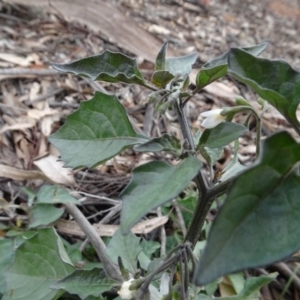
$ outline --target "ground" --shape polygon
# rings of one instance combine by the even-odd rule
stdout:
[[[109,34],[109,29],[102,29],[100,18],[98,30],[87,28],[87,19],[76,20],[70,16],[66,16],[53,5],[36,7],[13,4],[8,1],[0,1],[0,127],[0,195],[5,203],[26,203],[28,199],[23,187],[35,190],[45,181],[62,184],[84,203],[83,210],[93,223],[108,224],[106,235],[110,235],[118,225],[120,208],[112,200],[119,204],[119,193],[129,181],[131,170],[138,165],[153,159],[156,155],[140,155],[131,151],[127,151],[93,170],[83,168],[75,171],[64,168],[57,160],[59,154],[55,148],[49,144],[47,137],[62,125],[67,115],[79,106],[80,101],[90,99],[95,89],[115,93],[127,110],[135,130],[148,135],[156,136],[163,132],[173,133],[180,137],[179,126],[171,113],[161,117],[146,105],[147,92],[139,87],[95,82],[71,75],[61,75],[50,67],[51,62],[67,62],[90,55],[98,54],[105,49],[120,51],[137,58],[143,73],[148,77],[153,67],[154,54],[159,48],[144,53],[133,50],[139,47],[135,38],[131,45],[118,39],[122,33],[122,23],[117,33]],[[189,0],[143,1],[121,0],[109,2],[135,26],[139,26],[145,32],[145,36],[140,36],[140,43],[150,47],[168,41],[171,55],[182,55],[197,52],[199,56],[194,67],[198,69],[206,62],[222,54],[230,47],[248,46],[267,41],[271,44],[262,56],[268,58],[281,58],[286,60],[296,69],[300,69],[300,1],[285,1]],[[253,103],[257,97],[251,90],[228,77],[197,94],[186,109],[193,128],[200,128],[201,119],[200,112],[232,105],[235,95],[240,94]],[[262,291],[264,299],[277,299],[296,264],[286,262],[250,272],[259,274],[276,270],[280,272],[279,279]],[[265,136],[283,128],[293,133],[279,113],[272,109],[264,115],[263,132]],[[253,160],[255,152],[253,131],[242,139],[239,159],[244,164],[250,164]],[[17,219],[26,224],[28,217],[13,209],[10,214],[0,210],[0,222],[15,224]],[[60,232],[80,238],[84,236],[80,229],[70,225],[67,219],[56,224]],[[296,276],[284,299],[300,299],[300,279]],[[227,149],[217,167],[221,170],[230,158],[231,152]],[[158,235],[158,227],[168,220],[159,214],[153,235]],[[170,220],[167,224],[167,232],[174,232]],[[27,3],[14,0],[13,3]],[[101,19],[101,7],[98,14]]]

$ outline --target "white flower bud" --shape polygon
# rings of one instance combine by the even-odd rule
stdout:
[[[208,111],[207,111],[200,114],[201,116],[205,117],[205,118],[201,124],[201,126],[207,128],[211,128],[215,127],[226,120],[226,116],[223,116],[221,115],[222,109],[216,109]]]

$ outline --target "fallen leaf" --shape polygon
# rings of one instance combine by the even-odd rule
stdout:
[[[136,234],[146,234],[150,232],[156,228],[163,225],[170,219],[166,216],[160,216],[162,217],[157,217],[143,221],[138,223],[132,228],[132,232]],[[69,221],[61,219],[54,223],[54,225],[59,232],[67,234],[81,237],[85,237],[85,235],[75,221]],[[93,226],[97,232],[99,236],[113,236],[119,227],[119,225],[95,224]]]
[[[41,172],[40,171],[30,170],[24,170],[1,164],[0,165],[0,177],[9,178],[17,181],[21,181],[33,179],[41,179],[47,181],[51,183],[55,183],[53,181]]]
[[[55,182],[60,184],[71,185],[76,185],[76,184],[72,171],[72,169],[68,168],[63,168],[64,164],[63,162],[58,160],[58,157],[51,155],[47,155],[49,156],[40,159],[36,161],[34,161],[34,165],[35,165],[48,177]]]

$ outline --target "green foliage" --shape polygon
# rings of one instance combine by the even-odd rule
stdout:
[[[57,208],[50,204],[38,203],[32,208],[30,216],[30,221],[29,228],[34,228],[43,225],[48,225],[52,223],[58,219],[62,216],[64,212],[64,208]]]
[[[117,53],[107,50],[99,55],[90,57],[76,61],[72,63],[66,64],[52,64],[53,67],[58,70],[64,72],[68,72],[90,78],[94,80],[100,80],[108,82],[118,82],[133,83],[142,85],[146,84],[144,79],[141,73],[138,68],[136,60],[129,57],[121,53]]]
[[[276,275],[268,276],[264,275],[260,275],[262,276],[249,278],[245,280],[243,288],[237,293],[237,295],[225,297],[220,297],[216,299],[223,300],[259,300],[259,290],[264,286],[272,282],[276,277]],[[201,296],[201,294],[195,299],[198,300],[208,300],[215,299],[202,294]]]
[[[56,221],[62,216],[64,212],[64,208],[58,208],[53,206],[53,204],[59,204],[72,203],[80,205],[79,201],[70,195],[68,191],[58,186],[52,185],[54,186],[42,186],[36,195],[32,195],[33,200],[31,202],[33,203],[36,197],[36,201],[31,208],[30,213],[30,221],[29,228],[33,228],[44,225],[48,225]]]
[[[151,83],[152,83],[156,86],[160,88],[165,88],[165,87],[174,77],[175,76],[168,71],[162,70],[163,71],[158,71],[154,72],[151,78]]]
[[[244,134],[247,130],[248,129],[244,126],[239,124],[228,122],[225,122],[221,123],[215,127],[210,129],[206,129],[201,136],[199,142],[198,147],[218,148],[223,147],[229,144],[233,141],[237,139]]]
[[[291,124],[296,130],[300,125],[296,115],[296,111],[297,107],[300,102],[300,73],[292,68],[286,61],[280,60],[271,60],[258,58],[240,49],[231,49],[228,56],[229,73],[233,75],[237,79],[242,82],[247,84],[251,87],[265,100],[275,107]]]
[[[206,248],[200,259],[195,276],[195,280],[198,285],[203,285],[225,274],[249,268],[265,265],[287,257],[300,248],[300,242],[297,238],[297,229],[299,225],[300,201],[298,196],[300,192],[300,178],[294,170],[295,164],[300,161],[300,145],[294,141],[288,133],[283,132],[272,136],[265,141],[263,153],[259,162],[253,167],[242,174],[234,183],[228,193],[227,198],[211,229]]]
[[[63,290],[69,292],[70,294],[74,294],[78,295],[82,299],[88,299],[89,296],[97,297],[98,300],[105,299],[101,297],[102,293],[110,290],[113,286],[114,282],[107,278],[106,274],[104,273],[102,269],[94,268],[90,270],[76,270],[67,276],[51,285],[51,288],[55,290]]]
[[[164,71],[166,66],[166,54],[167,50],[168,42],[165,42],[160,50],[157,55],[155,65],[155,70],[158,71]]]
[[[107,249],[106,248],[107,253],[113,262],[117,264],[118,262],[118,257],[121,257],[124,267],[133,275],[137,270],[137,256],[141,253],[142,249],[139,245],[140,239],[136,237],[131,231],[127,236],[122,235],[121,231],[118,229],[109,243]]]
[[[205,63],[199,72],[198,72],[196,80],[196,85],[198,89],[202,89],[203,88],[214,81],[226,75],[227,74],[228,66],[228,56],[230,52],[230,50],[225,53],[219,57],[210,61],[211,62]],[[252,55],[257,56],[263,51],[264,51],[267,46],[267,43],[263,43],[257,46],[242,48],[245,52],[251,53]]]
[[[15,255],[13,245],[13,241],[9,239],[2,239],[4,240],[0,240],[0,297],[6,290],[6,284],[5,280],[4,273],[9,266],[13,263],[14,257]]]
[[[168,58],[166,60],[166,65],[165,70],[170,72],[171,74],[175,75],[180,74],[184,76],[190,74],[191,70],[192,70],[192,66],[195,62],[197,58],[198,54],[197,53],[193,53],[185,56]]]
[[[54,186],[48,186],[44,185],[46,186],[42,186],[36,195],[37,200],[36,201],[37,203],[52,204],[58,204],[73,203],[80,206],[80,202],[75,198],[70,195],[68,191],[58,186],[52,185]]]
[[[64,262],[61,257],[62,250],[59,245],[60,239],[52,228],[45,228],[43,229],[38,229],[36,234],[32,237],[24,241],[15,251],[15,258],[12,265],[5,271],[5,276],[7,287],[2,300],[13,300],[15,299],[30,300],[34,299],[39,300],[46,300],[57,299],[58,296],[62,294],[60,291],[52,290],[50,287],[53,283],[69,274],[73,271],[72,267]]]
[[[140,137],[133,129],[129,121],[125,110],[116,97],[99,92],[96,92],[94,97],[90,101],[82,102],[79,109],[67,117],[66,123],[62,126],[58,132],[50,136],[50,140],[53,145],[59,149],[63,160],[67,166],[76,167],[86,166],[91,167],[101,164],[119,153],[130,146],[140,143],[145,142],[145,138]]]
[[[121,195],[123,202],[123,206],[121,214],[121,225],[122,233],[127,234],[132,226],[143,216],[153,209],[177,196],[193,179],[197,174],[201,166],[201,162],[195,157],[191,156],[182,161],[179,165],[173,166],[161,161],[154,161],[140,166],[133,170],[131,181]]]
[[[154,138],[142,144],[138,145],[134,147],[134,150],[140,152],[155,152],[166,151],[179,156],[182,152],[180,140],[174,136],[172,135],[164,134],[158,138]]]

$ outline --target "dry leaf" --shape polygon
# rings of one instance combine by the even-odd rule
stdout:
[[[58,157],[52,155],[48,155],[48,156],[43,158],[36,161],[34,161],[34,166],[35,165],[48,177],[55,182],[60,184],[69,185],[76,185],[76,184],[72,171],[72,169],[63,167],[64,163],[63,162],[58,160]]]
[[[32,123],[26,122],[28,123],[17,123],[12,125],[8,125],[6,124],[1,128],[0,133],[1,134],[2,134],[7,131],[10,130],[19,130],[24,131],[26,129],[31,128],[35,126],[35,124],[31,122]]]
[[[138,223],[132,228],[132,232],[136,234],[146,234],[150,232],[154,229],[165,224],[168,220],[168,216],[163,216],[161,217],[157,217],[144,221]],[[59,232],[84,238],[86,236],[75,221],[69,221],[61,219],[54,223],[54,225]],[[113,236],[113,235],[119,227],[119,225],[95,224],[93,226],[97,232],[99,236]]]
[[[30,55],[25,58],[20,56],[14,55],[16,54],[6,53],[0,53],[0,59],[20,66],[25,67],[29,66],[32,62],[33,61],[33,57]]]
[[[54,183],[51,179],[44,175],[42,172],[33,170],[24,170],[0,164],[0,177],[9,178],[17,181],[21,181],[33,179],[41,179],[49,182]]]

